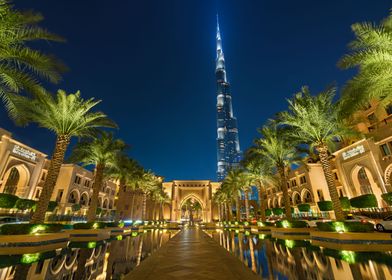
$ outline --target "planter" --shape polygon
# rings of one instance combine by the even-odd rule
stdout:
[[[311,228],[273,228],[271,229],[272,237],[273,237],[281,239],[287,239],[298,240],[309,239],[310,237],[310,232],[315,230]]]
[[[17,253],[18,254],[35,253],[44,251],[48,251],[60,248],[66,247],[69,241],[69,231],[65,232],[32,235],[0,235],[0,255],[9,255]]]
[[[107,227],[109,228],[105,228],[110,231],[110,235],[112,236],[123,235],[127,235],[131,234],[131,228],[121,227],[123,228],[117,227]]]
[[[252,225],[251,227],[251,231],[255,233],[259,233],[257,232],[264,233],[270,233],[272,229],[275,229],[275,227],[269,226],[265,226],[261,227],[256,225]]]
[[[110,238],[111,233],[110,229],[79,229],[66,231],[69,233],[71,242],[72,241],[78,242],[87,241],[97,241],[106,239]]]
[[[392,235],[389,233],[354,233],[348,232],[340,233],[336,232],[332,232],[312,231],[310,235],[313,245],[324,247],[337,250],[364,251],[388,251],[392,250]]]

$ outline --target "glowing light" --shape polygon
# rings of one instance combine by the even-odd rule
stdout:
[[[97,242],[94,242],[92,241],[87,243],[87,248],[92,249],[90,248],[95,248],[97,244]]]
[[[143,222],[140,220],[136,220],[134,223],[134,225],[141,224]]]
[[[236,232],[238,235],[239,231],[240,230],[235,230],[235,234]]]
[[[47,228],[47,226],[45,225],[37,225],[33,227],[32,227],[30,231],[30,234],[38,234],[44,232]]]
[[[120,241],[123,239],[122,235],[119,235],[115,238]]]
[[[285,220],[283,221],[282,222],[282,227],[285,228],[290,228],[290,224],[289,221]]]
[[[346,230],[343,222],[334,222],[333,224],[336,232],[343,233],[341,232],[346,232]]]
[[[356,259],[356,253],[352,251],[348,251],[344,250],[342,251],[340,251],[340,256],[341,254],[342,260],[343,260],[349,263],[349,264],[353,264],[356,263],[355,257]]]
[[[265,239],[266,235],[264,234],[260,234],[258,235],[259,239],[263,239],[261,240]]]
[[[256,223],[258,224],[257,225],[260,227],[264,227],[264,223],[260,221]]]
[[[92,227],[94,229],[98,229],[99,228],[99,224],[98,223],[94,223]]]
[[[285,246],[289,248],[294,248],[295,244],[295,241],[293,240],[285,240]]]
[[[237,220],[235,223],[236,227],[238,224]]]
[[[132,232],[132,237],[136,237],[138,234],[138,232]]]
[[[244,224],[246,226],[250,225],[249,224],[249,222],[245,221]]]
[[[245,235],[248,236],[250,235],[250,232],[249,231],[245,231]]]
[[[33,254],[23,254],[21,258],[21,263],[24,264],[29,264],[39,261],[40,255],[40,253],[35,253]]]

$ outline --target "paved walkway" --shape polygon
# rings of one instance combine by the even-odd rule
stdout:
[[[247,279],[252,280],[260,279],[235,257],[228,252],[202,231],[195,229],[184,229],[174,237],[154,254],[145,260],[133,271],[124,278],[128,280],[137,279],[155,280],[178,279],[186,280],[203,279],[213,279],[218,280],[223,279],[227,280],[238,279]]]

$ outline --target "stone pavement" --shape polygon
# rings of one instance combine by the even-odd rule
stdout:
[[[246,279],[252,280],[260,279],[235,257],[228,252],[203,232],[198,229],[184,229],[174,237],[154,254],[145,260],[133,271],[124,278],[130,280],[136,279],[137,280],[151,280],[182,279],[182,280],[211,279],[219,280]]]

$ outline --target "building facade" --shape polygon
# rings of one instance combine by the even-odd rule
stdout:
[[[241,158],[241,154],[239,141],[237,121],[233,113],[231,89],[230,84],[227,79],[225,65],[225,60],[222,45],[222,41],[219,26],[219,22],[217,22],[217,29],[216,42],[217,46],[216,51],[217,53],[215,75],[216,73],[217,91],[217,175],[218,181],[222,181],[226,177],[228,170],[238,165]]]
[[[12,133],[0,128],[0,193],[5,193],[12,194],[24,199],[38,200],[40,196],[46,177],[50,161],[45,154],[12,138]],[[94,176],[92,172],[82,167],[75,164],[63,164],[50,201],[56,201],[58,205],[52,214],[66,215],[68,214],[77,215],[85,215],[91,199]],[[119,188],[117,183],[112,181],[105,181],[99,195],[98,207],[101,209],[101,215],[109,215],[111,211],[115,209],[117,194]]]

